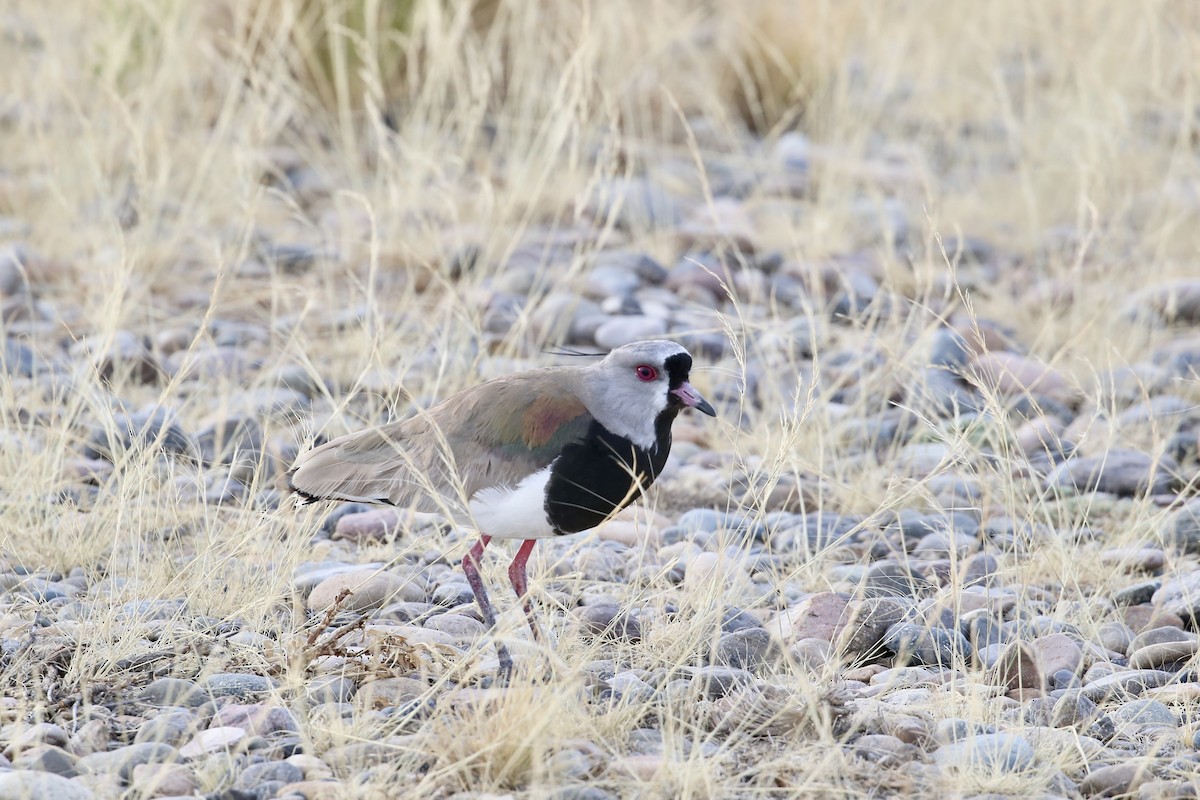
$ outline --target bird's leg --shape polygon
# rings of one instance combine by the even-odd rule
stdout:
[[[480,610],[484,622],[494,634],[497,627],[496,617],[479,572],[482,554],[490,540],[491,536],[482,536],[462,560],[462,567]],[[507,685],[512,674],[512,661],[506,647],[497,639],[495,643],[499,664],[497,674],[497,684]]]
[[[541,634],[535,618],[532,600],[528,595],[526,564],[536,542],[535,538],[523,541],[508,569],[509,579],[518,598],[522,603],[534,640],[540,642]]]

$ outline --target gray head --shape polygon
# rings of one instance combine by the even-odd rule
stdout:
[[[675,342],[664,340],[652,340],[626,345],[615,349],[602,361],[588,369],[583,384],[583,399],[593,417],[611,432],[628,438],[635,444],[647,450],[654,448],[656,441],[656,423],[661,414],[668,413],[671,419],[682,409],[690,407],[715,417],[715,409],[687,382],[693,361],[687,350]]]

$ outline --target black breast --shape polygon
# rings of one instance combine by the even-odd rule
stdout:
[[[545,508],[548,520],[555,531],[561,534],[579,532],[597,526],[613,513],[639,497],[643,489],[652,483],[665,465],[671,446],[671,424],[678,411],[670,410],[661,413],[656,422],[657,446],[651,453],[633,444],[629,439],[612,434],[598,423],[593,421],[584,440],[566,447],[554,463],[546,489]]]

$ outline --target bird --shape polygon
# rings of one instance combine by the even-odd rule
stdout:
[[[547,367],[501,377],[470,387],[409,418],[337,437],[300,455],[279,484],[294,495],[297,506],[327,500],[383,504],[421,511],[442,511],[480,533],[461,563],[485,626],[494,631],[497,617],[479,572],[484,550],[493,539],[521,540],[507,573],[535,640],[540,636],[527,584],[527,562],[537,540],[591,530],[640,497],[664,469],[672,445],[672,422],[687,408],[715,417],[716,410],[689,382],[693,358],[683,346],[670,340],[648,340],[622,345],[589,365]],[[506,647],[497,640],[497,680],[504,686],[512,675],[512,663]]]

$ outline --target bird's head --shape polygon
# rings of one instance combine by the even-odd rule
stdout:
[[[592,367],[592,379],[588,381],[589,397],[584,399],[593,416],[610,431],[628,438],[640,447],[652,448],[656,439],[656,426],[661,415],[669,414],[668,421],[685,408],[693,408],[710,416],[715,416],[715,410],[688,381],[693,359],[686,349],[677,343],[665,340],[652,340],[629,344],[613,350],[600,362]]]

